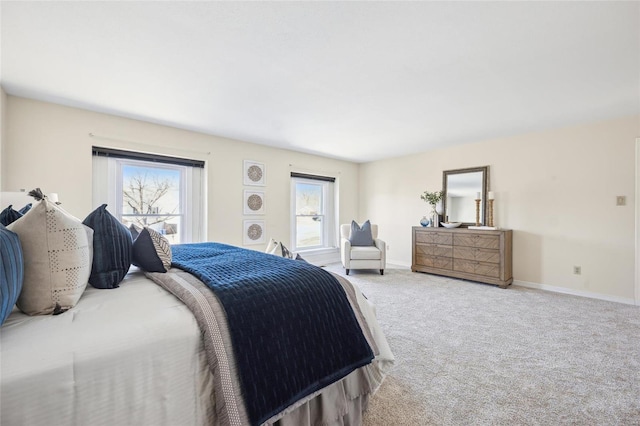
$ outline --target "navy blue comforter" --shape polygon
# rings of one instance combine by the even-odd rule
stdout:
[[[298,400],[344,377],[357,368],[367,364],[373,359],[373,353],[362,332],[342,287],[330,273],[303,261],[297,261],[218,243],[173,245],[173,265],[196,276],[214,291],[226,312],[245,403],[252,424],[260,424]]]

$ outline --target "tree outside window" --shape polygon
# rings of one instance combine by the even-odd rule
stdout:
[[[182,206],[183,171],[181,166],[157,166],[132,164],[123,161],[121,165],[122,188],[121,211],[122,220],[127,227],[132,224],[140,228],[147,226],[159,232],[167,237],[171,243],[181,243],[180,235],[182,220],[184,213]]]

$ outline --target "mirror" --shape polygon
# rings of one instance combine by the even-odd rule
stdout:
[[[486,212],[489,171],[489,166],[443,171],[443,188],[444,192],[443,201],[444,221],[453,222],[461,222],[463,227],[476,226],[476,205],[475,200],[479,192],[481,201],[480,206],[480,216],[479,221],[481,225],[485,225]]]

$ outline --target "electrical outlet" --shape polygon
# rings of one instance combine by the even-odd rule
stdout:
[[[390,251],[390,247],[388,244],[386,247],[387,251]]]
[[[581,266],[573,266],[573,273],[576,275],[581,275]]]
[[[616,206],[625,206],[626,204],[626,196],[616,196]]]

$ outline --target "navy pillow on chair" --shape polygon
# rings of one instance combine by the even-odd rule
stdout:
[[[128,229],[106,210],[107,205],[103,204],[86,217],[83,224],[93,229],[93,262],[89,282],[93,287],[105,289],[117,288],[129,270],[132,259],[132,238]]]
[[[13,209],[11,204],[8,207],[0,212],[0,224],[7,226],[9,225],[23,216],[23,213],[20,212]]]
[[[22,289],[24,276],[24,265],[22,248],[17,234],[8,230],[2,225],[0,225],[0,325],[5,321],[10,314],[19,296]]]
[[[139,267],[146,272],[159,272],[163,273],[168,271],[171,267],[172,255],[170,243],[165,237],[156,231],[145,226],[140,232],[133,244],[133,264]]]
[[[352,221],[351,226],[351,231],[349,239],[351,243],[351,246],[373,246],[374,244],[372,234],[370,221],[368,219],[361,227],[354,221]]]

